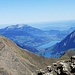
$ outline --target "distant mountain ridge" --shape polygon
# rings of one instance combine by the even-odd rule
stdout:
[[[46,54],[46,50],[48,54],[48,49],[50,53],[50,49],[48,47],[47,49],[45,48],[41,49],[41,47],[38,51],[38,47],[44,44],[48,43],[52,41],[57,41],[58,40],[59,41],[66,37],[73,29],[74,31],[74,28],[70,28],[69,30],[65,31],[54,30],[46,31],[41,30],[30,26],[26,24],[19,24],[15,25],[7,26],[6,28],[0,29],[0,34],[10,39],[16,43],[16,44],[22,48],[26,49],[32,52],[40,55],[45,56],[44,53]],[[61,57],[62,53],[61,51],[61,56],[59,52],[59,56],[58,53],[57,54],[58,58],[60,55]],[[53,51],[54,50],[56,50],[55,49],[51,50],[51,51],[50,55]]]
[[[19,31],[19,30],[28,32],[29,30],[29,34],[31,30],[32,31],[36,30],[36,32],[41,31],[42,33],[42,30],[32,27],[26,24],[19,24],[15,25],[12,25],[5,28],[7,30],[12,30]]]
[[[13,25],[6,27],[7,30],[17,28],[22,28],[27,25],[22,24],[20,25],[16,24],[18,25]]]
[[[43,31],[38,29],[25,24],[19,24],[15,25],[12,25],[2,29],[0,29],[0,34],[6,37],[11,39],[12,40],[19,46],[25,49],[27,49],[31,51],[32,52],[37,53],[38,52],[36,48],[36,47],[49,41],[49,39],[44,35],[47,34]]]
[[[60,57],[61,55],[62,54],[66,51],[71,49],[75,49],[75,29],[73,32],[69,34],[66,38],[59,43],[58,43],[52,48],[53,52],[52,54],[54,55],[55,54],[59,53]]]
[[[38,75],[36,74],[40,71],[45,72],[41,70],[43,69],[44,70],[48,69],[48,67],[50,67],[52,65],[57,64],[57,62],[61,61],[63,64],[63,61],[71,58],[71,56],[75,55],[75,51],[70,51],[72,50],[65,52],[64,56],[63,56],[59,59],[45,58],[32,53],[33,52],[30,52],[19,47],[13,42],[10,40],[2,36],[0,36],[0,75]],[[48,73],[46,74],[53,74],[50,72]],[[47,72],[50,70],[46,71]],[[55,75],[57,75],[56,73]]]
[[[63,40],[59,43],[58,42],[58,47],[56,47],[60,50],[57,52],[60,52],[62,50],[67,50],[73,48],[75,48],[75,30],[70,34]]]

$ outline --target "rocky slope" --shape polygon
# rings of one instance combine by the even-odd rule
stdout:
[[[11,41],[8,39],[2,36],[0,36],[0,75],[36,75],[36,71],[41,68],[43,68],[50,64],[51,64],[57,60],[53,59],[49,59],[42,57],[41,57],[30,52],[26,50],[24,50],[19,47]]]
[[[64,55],[65,56],[63,56],[59,59],[58,60],[56,63],[52,63],[54,64],[47,66],[44,70],[44,68],[39,70],[38,73],[38,75],[75,75],[75,51],[73,50],[68,50],[70,51],[66,51]]]

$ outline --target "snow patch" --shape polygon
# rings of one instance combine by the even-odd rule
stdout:
[[[7,27],[7,29],[11,29],[18,28],[28,27],[28,25],[24,24],[18,24],[16,25],[12,25]]]

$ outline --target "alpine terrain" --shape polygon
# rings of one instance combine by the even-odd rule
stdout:
[[[37,70],[45,67],[50,64],[51,64],[56,61],[56,60],[44,58],[45,57],[41,57],[32,53],[27,50],[23,50],[23,49],[19,47],[11,41],[8,39],[2,36],[0,36],[0,75],[36,75]]]

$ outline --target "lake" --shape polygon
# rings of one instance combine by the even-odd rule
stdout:
[[[59,41],[52,41],[48,43],[42,45],[37,48],[39,52],[40,51],[45,50],[45,49],[50,47],[57,43],[61,42]],[[51,57],[52,57],[51,53],[53,52],[51,51],[45,51],[43,56],[46,57],[50,58]]]
[[[53,46],[55,44],[61,42],[59,41],[52,41],[50,42],[45,44],[38,47],[38,49],[43,49]]]

